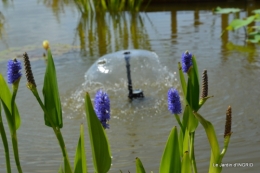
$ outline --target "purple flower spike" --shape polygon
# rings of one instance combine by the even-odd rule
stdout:
[[[102,125],[105,129],[108,128],[109,128],[108,120],[110,119],[110,100],[108,94],[101,90],[98,90],[95,96],[94,103],[94,107],[96,114]]]
[[[22,74],[20,70],[22,69],[21,62],[15,59],[13,60],[9,60],[7,66],[7,73],[8,83],[11,84],[12,84],[22,76]]]
[[[168,110],[173,114],[180,114],[182,112],[180,98],[179,94],[177,90],[173,88],[170,88],[168,92]]]
[[[192,54],[187,51],[186,52],[182,54],[182,60],[181,58],[182,64],[182,69],[184,73],[187,73],[190,68],[193,64],[192,63]]]

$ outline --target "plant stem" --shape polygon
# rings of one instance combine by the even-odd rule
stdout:
[[[192,164],[193,172],[196,173],[197,173],[196,160],[195,159],[194,148],[194,144],[195,130],[194,132],[190,132],[190,157]]]
[[[12,140],[13,149],[16,165],[19,173],[22,173],[23,172],[20,164],[19,156],[18,143],[16,129],[16,125],[15,108],[15,101],[16,95],[18,90],[19,82],[20,79],[19,79],[13,83],[13,92],[11,100],[11,114],[13,118],[13,133],[11,134]]]
[[[177,121],[182,131],[183,135],[185,134],[185,130],[184,132],[185,128],[184,130],[183,126],[181,122],[178,114],[174,114]]]
[[[0,104],[0,132],[2,139],[4,147],[5,152],[6,164],[7,173],[11,173],[10,159],[9,154],[9,150],[8,143],[5,131],[2,120],[1,113],[1,102]]]
[[[72,172],[72,170],[70,164],[69,159],[65,145],[65,143],[61,132],[59,127],[55,127],[55,126],[48,113],[44,105],[39,96],[38,92],[36,88],[34,88],[30,91],[32,91],[37,100],[49,121],[55,134],[57,139],[58,139],[59,144],[62,151],[63,156],[64,160],[64,164],[67,159],[67,161],[69,167],[69,171],[67,169],[66,172],[68,171],[68,172]]]

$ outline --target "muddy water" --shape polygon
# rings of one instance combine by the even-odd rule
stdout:
[[[147,12],[133,13],[123,12],[118,15],[103,13],[83,15],[71,4],[61,4],[58,8],[43,1],[36,2],[28,0],[24,2],[15,2],[0,6],[0,10],[4,16],[4,22],[1,28],[0,47],[0,72],[6,76],[6,65],[7,59],[16,57],[20,59],[22,52],[27,51],[32,60],[32,67],[38,88],[41,92],[45,67],[45,63],[41,56],[44,51],[41,47],[41,42],[46,39],[50,41],[54,55],[63,109],[64,125],[63,132],[68,152],[72,163],[79,134],[80,123],[84,124],[87,157],[89,172],[93,172],[90,147],[85,118],[82,92],[87,90],[84,85],[85,81],[84,75],[95,61],[105,54],[128,49],[139,49],[153,51],[158,55],[161,66],[166,68],[173,81],[158,87],[160,99],[147,102],[155,104],[148,110],[146,102],[135,102],[131,104],[127,101],[127,94],[121,92],[118,96],[121,100],[111,98],[111,114],[110,128],[107,132],[113,157],[113,163],[110,172],[128,171],[135,172],[135,158],[139,156],[148,172],[152,171],[158,172],[160,161],[164,146],[171,128],[178,124],[173,116],[167,111],[166,92],[171,85],[180,89],[177,64],[180,59],[181,53],[187,50],[196,55],[200,74],[204,69],[208,69],[209,81],[209,94],[214,95],[199,112],[214,124],[221,148],[223,144],[223,137],[226,109],[230,104],[233,110],[232,135],[228,150],[224,159],[223,163],[253,163],[253,167],[232,167],[224,168],[222,172],[257,172],[260,168],[259,127],[260,119],[259,96],[260,68],[259,45],[245,44],[243,29],[233,33],[227,33],[220,37],[222,31],[235,16],[231,15],[213,15],[211,9],[219,4],[193,5],[181,4],[177,5],[149,7]],[[25,86],[26,82],[24,76],[21,81],[17,99],[22,121],[18,134],[21,163],[24,172],[56,172],[61,162],[61,153],[52,130],[44,125],[43,116],[38,105],[29,90]],[[209,156],[209,145],[203,129],[200,125],[196,133],[195,144],[198,172],[207,172]],[[245,10],[238,15],[245,17],[254,9],[260,8],[260,4],[243,4],[238,7]],[[0,141],[0,172],[6,172],[3,146]],[[13,156],[11,154],[13,172],[16,172]],[[227,7],[234,7],[238,4],[222,4]],[[94,97],[94,91],[90,91]]]

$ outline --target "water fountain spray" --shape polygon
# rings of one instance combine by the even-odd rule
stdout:
[[[144,97],[143,92],[141,89],[134,89],[133,91],[132,86],[131,74],[130,67],[130,62],[129,64],[130,58],[130,52],[124,52],[126,64],[127,74],[128,84],[128,88],[129,92],[128,97],[130,100],[137,98],[142,98]]]

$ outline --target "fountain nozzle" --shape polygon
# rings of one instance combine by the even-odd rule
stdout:
[[[130,52],[128,51],[129,52],[124,52],[126,64],[127,73],[128,83],[128,88],[129,92],[128,97],[130,100],[137,98],[142,98],[144,97],[143,92],[141,89],[134,89],[133,91],[132,86],[131,74],[130,67]]]

